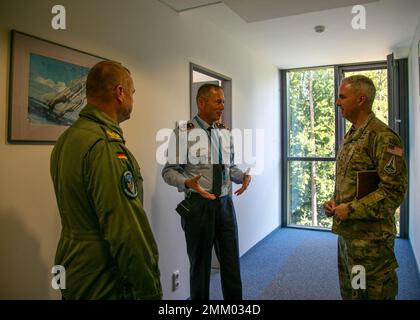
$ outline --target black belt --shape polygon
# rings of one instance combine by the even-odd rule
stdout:
[[[190,192],[189,195],[186,196],[186,199],[197,200],[205,200],[212,201],[212,200],[202,197],[199,193],[195,192]],[[216,198],[215,200],[219,199],[220,197],[220,199],[226,197],[227,195],[225,196],[221,196]]]

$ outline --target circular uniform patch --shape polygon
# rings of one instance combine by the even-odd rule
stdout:
[[[125,171],[122,176],[121,181],[122,189],[125,194],[130,198],[136,198],[138,194],[138,190],[135,183],[133,175],[130,171]]]

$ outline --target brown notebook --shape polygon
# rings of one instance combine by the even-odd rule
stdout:
[[[374,170],[368,170],[366,171],[361,171],[357,173],[357,193],[356,197],[358,200],[362,198],[372,192],[378,189],[378,187],[380,180],[378,173]]]

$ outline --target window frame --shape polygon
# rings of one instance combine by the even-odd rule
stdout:
[[[321,230],[331,232],[330,228],[317,227],[311,226],[289,225],[289,188],[290,184],[288,172],[289,161],[336,161],[339,146],[345,134],[345,119],[340,116],[338,110],[334,104],[335,124],[335,153],[334,157],[289,157],[289,130],[288,126],[289,112],[287,102],[288,92],[287,73],[292,71],[307,70],[325,68],[334,68],[334,82],[335,86],[334,95],[336,101],[338,97],[339,86],[345,71],[362,71],[378,69],[388,69],[388,86],[391,85],[389,78],[390,74],[389,62],[385,61],[378,61],[344,64],[316,66],[286,69],[279,69],[280,112],[281,136],[281,155],[282,155],[280,172],[281,176],[281,207],[280,221],[281,227],[297,228],[315,230]],[[403,87],[399,98],[400,102],[397,106],[390,104],[388,108],[389,125],[392,129],[394,124],[397,120],[401,124],[400,120],[396,119],[396,115],[400,115],[404,116],[408,107],[406,104],[406,98],[404,98],[404,89]],[[408,234],[408,219],[409,221],[408,203],[409,195],[407,194],[406,198],[401,206],[400,213],[400,232],[399,237],[406,238]],[[409,146],[408,135],[404,133],[408,128],[408,122],[403,126],[399,126],[401,130],[399,133],[407,150],[407,158],[409,153],[408,146]],[[404,59],[396,60],[397,65],[404,65]],[[406,76],[403,69],[399,78],[402,79]],[[391,103],[390,97],[388,96],[389,103]]]

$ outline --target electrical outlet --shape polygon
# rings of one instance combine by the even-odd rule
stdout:
[[[176,291],[179,287],[180,283],[179,276],[179,270],[177,270],[173,272],[172,277],[172,291]]]

